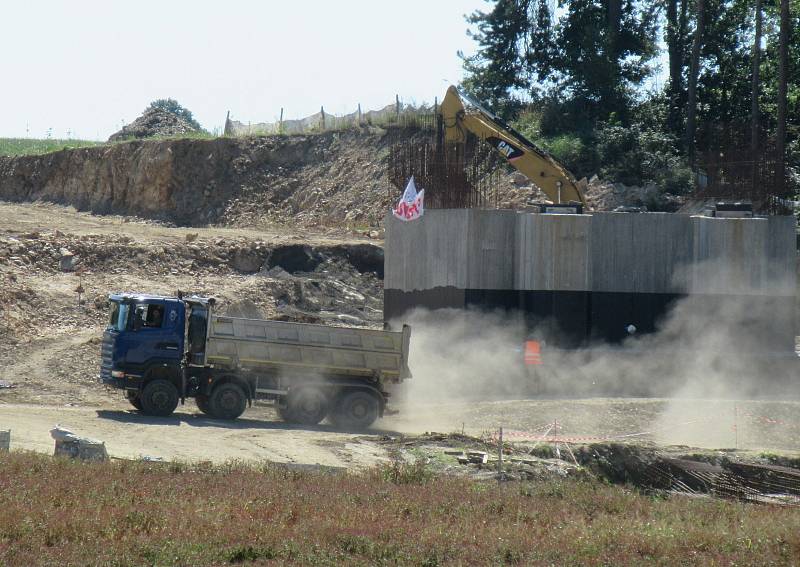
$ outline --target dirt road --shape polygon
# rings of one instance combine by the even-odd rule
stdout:
[[[251,408],[244,417],[234,422],[223,422],[210,419],[195,411],[192,404],[188,404],[168,418],[148,417],[122,407],[103,409],[8,404],[0,406],[0,429],[12,429],[12,448],[52,453],[54,444],[49,432],[57,423],[79,435],[105,441],[110,456],[120,458],[158,457],[168,460],[207,461],[219,462],[231,459],[268,461],[285,463],[314,464],[335,467],[357,468],[371,466],[388,458],[387,452],[377,442],[381,436],[380,430],[368,435],[340,432],[326,426],[298,428],[278,421],[270,408]]]
[[[602,440],[660,445],[670,445],[795,453],[800,451],[800,402],[634,399],[532,400],[422,404],[402,408],[399,414],[382,419],[368,432],[346,432],[324,424],[312,427],[283,424],[269,405],[252,407],[236,422],[220,422],[201,415],[190,400],[170,418],[154,418],[139,414],[118,397],[105,392],[106,398],[99,408],[12,404],[0,404],[0,429],[12,429],[12,448],[49,452],[54,448],[48,431],[58,423],[80,435],[105,441],[110,456],[121,458],[156,457],[189,461],[238,459],[355,468],[369,467],[390,458],[383,438],[430,432],[463,432],[477,436],[492,434],[502,425],[508,442],[535,439],[556,422],[559,439],[578,444]],[[735,422],[734,407],[739,413]]]

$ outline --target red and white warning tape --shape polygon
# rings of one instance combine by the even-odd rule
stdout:
[[[741,415],[749,418],[754,421],[767,424],[774,425],[780,425],[790,427],[800,427],[800,423],[794,422],[790,422],[773,418],[766,416],[757,415],[752,413],[747,412],[743,412]]]
[[[557,432],[557,426],[561,425],[560,422],[555,422],[534,428],[530,431],[508,430],[504,428],[503,433],[504,438],[515,438],[534,441],[557,442],[577,443],[580,442],[597,442],[620,441],[632,438],[645,436],[697,423],[712,421],[715,417],[706,417],[698,419],[686,421],[671,425],[667,427],[632,433],[600,436],[570,435],[562,435]],[[499,435],[495,431],[491,436],[492,440],[497,440]],[[535,433],[545,428],[550,428],[543,433]]]
[[[611,435],[567,435],[561,434],[562,428],[562,422],[556,421],[539,425],[527,430],[502,429],[504,438],[509,440],[514,439],[554,443],[563,442],[569,443],[623,441],[623,440],[651,435],[695,424],[730,419],[729,416],[711,415],[705,417],[672,424],[665,427],[632,433]],[[754,422],[771,425],[800,428],[800,423],[788,421],[736,410],[736,416],[747,418]],[[493,432],[487,435],[491,440],[498,441],[498,432]],[[738,430],[738,424],[735,420],[730,429]]]

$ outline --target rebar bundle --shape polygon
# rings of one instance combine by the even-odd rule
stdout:
[[[402,192],[409,178],[414,176],[417,187],[425,189],[425,206],[431,208],[494,208],[498,205],[496,188],[499,170],[503,162],[490,145],[470,133],[464,143],[451,144],[445,142],[441,120],[437,117],[435,127],[396,131],[396,140],[389,148],[389,179],[398,192]],[[389,196],[395,198],[397,193]]]

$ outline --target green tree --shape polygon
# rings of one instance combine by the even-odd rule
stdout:
[[[562,0],[554,13],[546,0],[490,0],[490,10],[468,16],[479,48],[477,55],[464,61],[466,89],[511,120],[521,129],[562,158],[577,174],[601,173],[632,184],[650,180],[685,191],[695,154],[722,156],[726,150],[740,150],[755,158],[774,144],[795,178],[800,177],[800,77],[796,62],[800,60],[800,0]],[[668,80],[661,91],[644,92],[659,48],[654,38],[660,29],[668,58]]]
[[[519,99],[523,97],[539,98],[544,95],[553,103],[566,105],[564,111],[571,115],[573,124],[590,124],[613,115],[625,122],[637,90],[652,73],[649,63],[657,53],[656,36],[658,6],[654,3],[632,0],[572,0],[560,3],[564,13],[554,19],[545,0],[495,0],[490,12],[477,12],[468,17],[468,21],[478,28],[470,34],[479,44],[478,54],[465,60],[466,77],[463,86],[474,95],[486,101],[507,116],[519,108]],[[509,105],[508,100],[515,100],[517,104]]]
[[[668,107],[667,126],[670,133],[677,135],[683,130],[682,122],[686,101],[686,93],[684,75],[687,64],[687,48],[689,44],[688,29],[688,9],[690,0],[666,0],[666,20],[664,24],[664,41],[667,46],[669,71],[669,81],[667,85],[667,103]]]
[[[652,73],[649,63],[657,54],[656,37],[657,22],[656,5],[628,0],[571,0],[567,6],[566,15],[560,19],[557,43],[559,49],[552,68],[558,75],[557,80],[560,90],[584,106],[585,112],[583,118],[604,120],[613,114],[626,124],[636,91]]]
[[[786,164],[786,144],[788,117],[788,80],[789,46],[791,22],[789,0],[780,0],[778,63],[777,108],[777,149],[779,161],[779,179],[781,191],[785,190]]]
[[[515,114],[523,106],[520,97],[533,88],[535,78],[544,79],[547,75],[539,72],[551,59],[553,50],[552,29],[547,0],[496,0],[493,9],[487,13],[477,11],[467,17],[467,22],[476,27],[475,31],[468,31],[468,35],[479,44],[478,52],[473,57],[462,57],[466,74],[462,86],[472,95],[488,104],[500,115],[507,118]]]

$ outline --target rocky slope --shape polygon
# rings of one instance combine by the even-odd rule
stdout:
[[[0,157],[0,201],[46,201],[69,205],[94,213],[136,216],[188,226],[274,227],[347,227],[368,233],[379,227],[391,203],[396,199],[400,192],[390,184],[387,173],[389,148],[404,132],[365,128],[356,130],[307,135],[204,139],[142,140],[58,152],[39,156]],[[595,180],[583,184],[592,209],[607,210],[622,205],[639,205],[651,203],[650,189],[628,188]],[[497,201],[501,208],[522,208],[545,200],[545,196],[524,177],[510,170],[499,179]]]
[[[347,222],[364,225],[377,223],[388,206],[388,181],[386,177],[387,137],[384,131],[373,130],[301,136],[134,141],[75,150],[66,150],[41,156],[0,157],[0,199],[11,201],[40,200],[72,205],[81,210],[137,216],[191,226],[218,224],[237,226],[282,223],[309,226]]]

